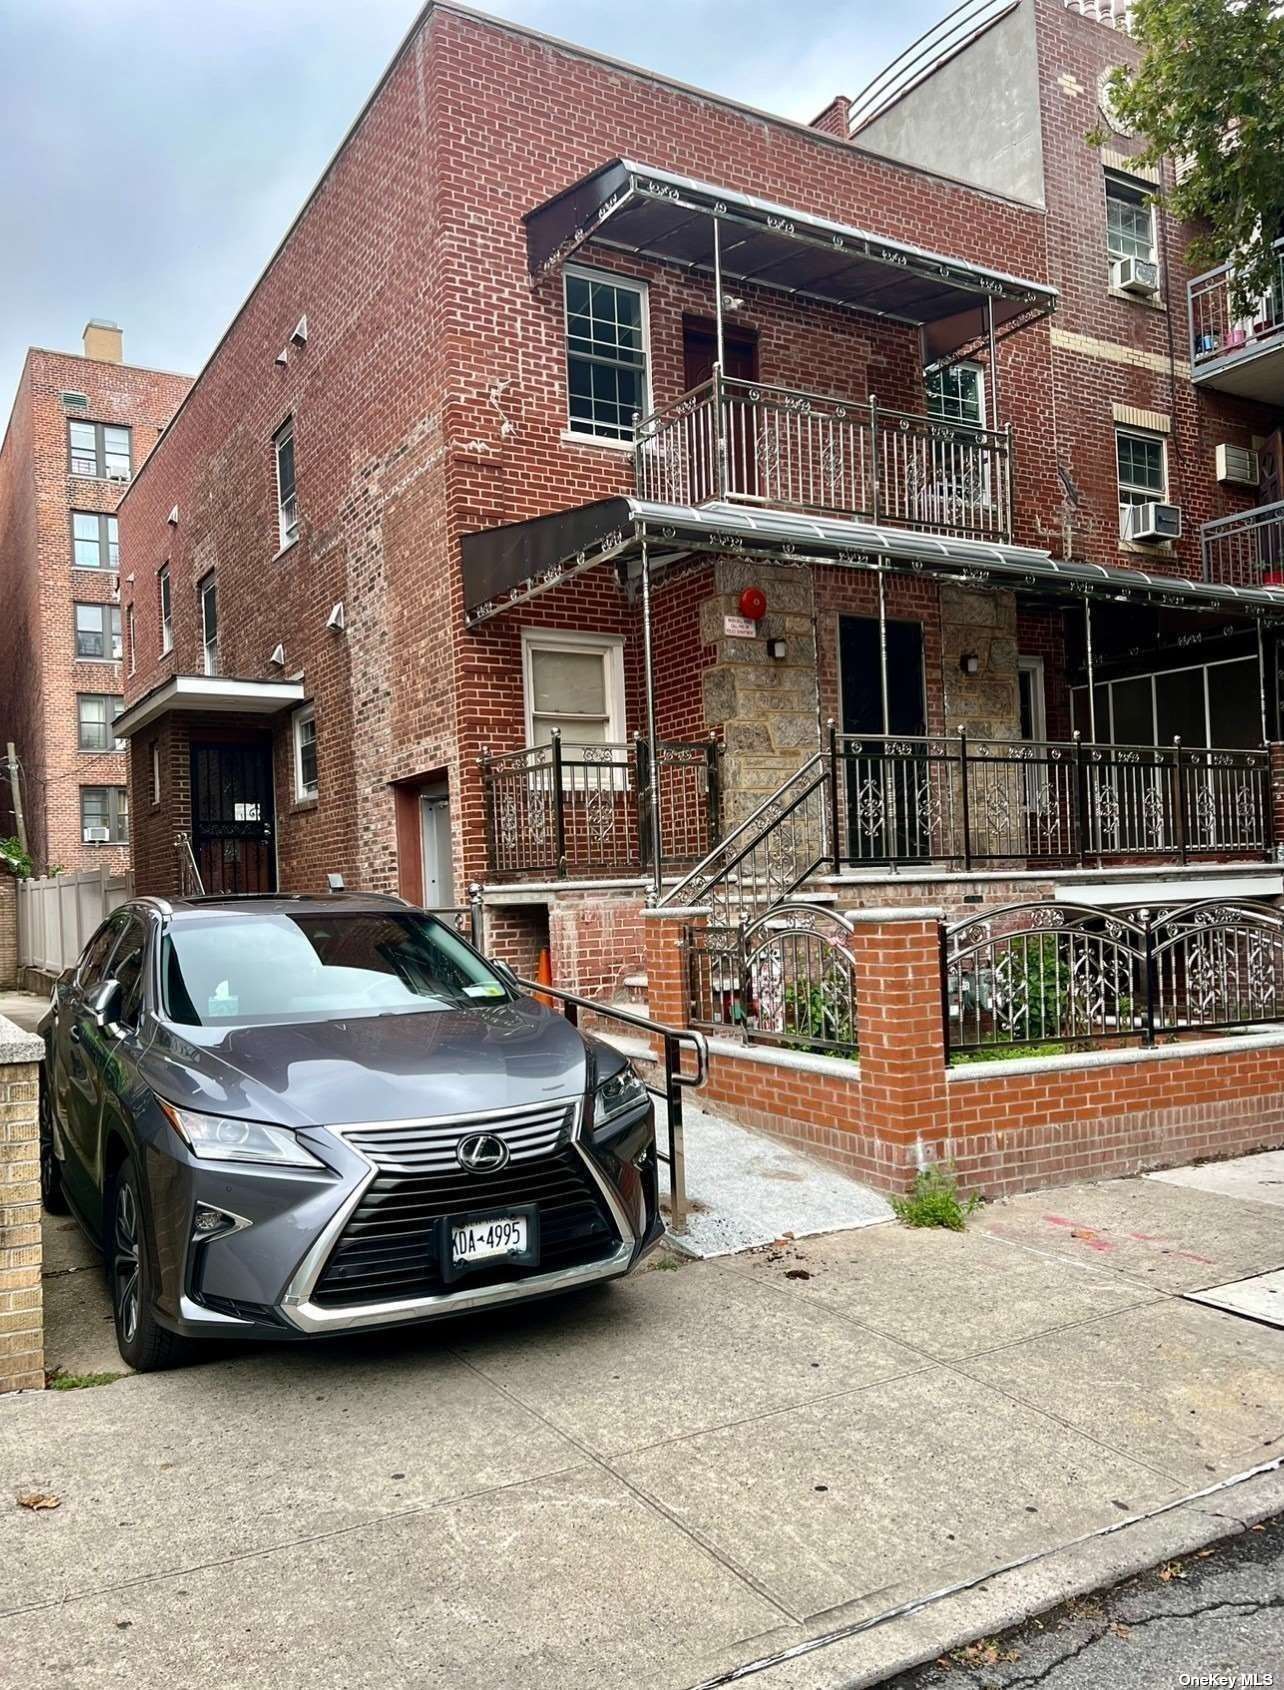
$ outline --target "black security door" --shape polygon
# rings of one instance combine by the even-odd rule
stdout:
[[[270,893],[276,889],[273,787],[271,749],[267,742],[192,744],[191,759],[193,849],[205,893]]]
[[[930,823],[917,799],[922,782],[917,779],[916,758],[923,748],[904,745],[890,759],[884,755],[880,639],[878,619],[845,615],[839,619],[840,677],[847,824],[846,859],[855,863],[926,858],[932,851]],[[890,621],[886,624],[888,733],[899,739],[915,739],[926,733],[922,626],[918,622]]]

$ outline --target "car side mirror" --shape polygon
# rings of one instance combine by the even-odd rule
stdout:
[[[123,1002],[123,989],[120,982],[114,978],[102,981],[86,997],[86,1009],[100,1030],[118,1019]]]

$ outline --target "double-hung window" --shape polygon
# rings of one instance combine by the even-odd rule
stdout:
[[[1128,510],[1132,507],[1165,500],[1167,485],[1165,440],[1160,436],[1118,427],[1116,434],[1117,477],[1120,512],[1120,534],[1127,539]]]
[[[158,591],[162,655],[169,653],[173,647],[172,588],[170,568],[166,563],[158,573]]]
[[[317,798],[319,791],[317,748],[317,726],[313,707],[308,706],[296,712],[293,718],[294,781],[296,800]]]
[[[109,514],[74,511],[72,515],[72,565],[79,568],[114,569],[119,567],[118,533],[117,518]]]
[[[565,272],[565,305],[567,352],[568,419],[571,434],[603,440],[631,442],[635,416],[649,411],[647,300],[645,284],[572,267]]]
[[[978,428],[985,427],[984,383],[982,366],[974,363],[956,363],[929,373],[926,379],[927,413],[934,418]]]
[[[131,474],[131,432],[128,427],[74,420],[68,423],[69,462],[70,474],[128,482]]]
[[[122,655],[121,614],[119,608],[113,605],[77,602],[74,607],[75,651],[76,659],[119,661]]]
[[[1107,226],[1107,252],[1110,259],[1132,258],[1151,263],[1156,263],[1154,212],[1149,190],[1145,185],[1125,177],[1107,173],[1105,180]]]
[[[98,752],[122,751],[125,743],[113,734],[112,725],[123,709],[123,698],[113,695],[91,694],[77,694],[77,716],[78,746],[81,751]]]
[[[624,736],[623,648],[620,639],[568,632],[523,629],[524,684],[529,745],[548,745],[555,729],[561,733],[564,753],[574,759],[573,747],[622,743]]]
[[[135,608],[132,600],[127,607],[126,620],[128,651],[128,669],[130,674],[136,673],[137,664],[137,654]]]
[[[293,425],[291,420],[275,435],[274,444],[278,505],[279,545],[282,550],[297,540],[299,523],[296,485]]]
[[[208,676],[219,675],[217,593],[215,576],[211,573],[203,579],[198,588],[201,617],[204,673]]]
[[[126,787],[108,786],[85,786],[80,788],[80,799],[82,840],[86,843],[129,843],[128,794]]]

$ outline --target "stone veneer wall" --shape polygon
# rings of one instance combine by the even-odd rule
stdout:
[[[964,727],[970,737],[1011,741],[1020,737],[1018,674],[1017,610],[1015,594],[1006,591],[970,590],[943,583],[940,592],[942,659],[945,695],[945,724],[949,733]],[[961,665],[965,654],[977,655],[979,666],[976,676],[964,675]]]

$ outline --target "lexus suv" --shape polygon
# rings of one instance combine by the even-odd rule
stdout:
[[[525,995],[504,965],[489,962],[443,922],[387,896],[339,895],[135,900],[112,912],[56,986],[42,1026],[41,1175],[46,1207],[72,1211],[106,1258],[119,1351],[135,1370],[176,1365],[205,1338],[299,1338],[430,1319],[625,1275],[660,1239],[653,1109],[648,1091],[623,1056]]]

